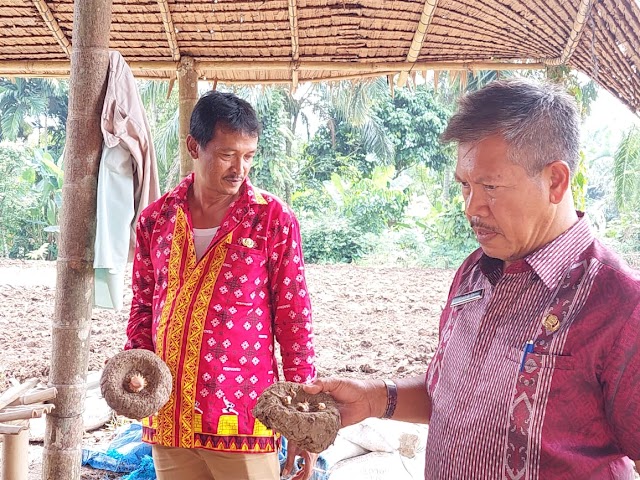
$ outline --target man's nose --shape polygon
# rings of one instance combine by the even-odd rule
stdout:
[[[470,218],[474,216],[486,216],[487,205],[486,201],[482,192],[475,189],[471,189],[465,197],[465,215]]]
[[[242,172],[242,168],[243,160],[241,155],[236,155],[238,156],[235,156],[231,165],[232,170],[237,174]]]

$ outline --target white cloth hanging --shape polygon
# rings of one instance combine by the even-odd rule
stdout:
[[[101,127],[103,134],[103,153],[99,169],[97,199],[97,217],[94,264],[95,274],[95,285],[94,306],[121,310],[123,303],[124,280],[127,261],[131,261],[135,246],[135,225],[141,211],[160,196],[156,159],[149,126],[134,76],[119,51],[111,51],[108,81],[102,113]]]

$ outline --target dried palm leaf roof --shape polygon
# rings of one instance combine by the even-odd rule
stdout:
[[[174,78],[182,60],[192,58],[200,78],[214,81],[240,83],[291,83],[295,89],[298,82],[399,74],[396,81],[403,86],[409,74],[431,70],[471,70],[531,68],[565,64],[582,71],[593,78],[636,112],[640,112],[640,0],[209,0],[113,0],[110,48],[120,51],[138,76],[150,78]],[[73,0],[0,0],[0,75],[25,75],[68,76],[72,42]]]

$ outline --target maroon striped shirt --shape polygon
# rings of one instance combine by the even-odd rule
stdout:
[[[547,245],[503,270],[503,261],[486,257],[480,249],[466,259],[455,276],[447,304],[440,318],[440,343],[427,372],[427,389],[434,402],[427,445],[425,475],[426,479],[633,479],[632,460],[640,459],[640,277],[594,238],[586,219],[581,218],[575,225]],[[528,341],[533,341],[532,350],[522,359]],[[469,301],[458,306],[451,305],[465,298]]]

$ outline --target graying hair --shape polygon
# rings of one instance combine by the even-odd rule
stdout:
[[[520,79],[511,79],[493,82],[481,89],[464,96],[459,102],[458,111],[453,115],[441,137],[443,142],[476,143],[492,135],[501,135],[509,146],[509,156],[511,161],[525,168],[530,175],[538,174],[548,164],[558,160],[567,162],[572,175],[577,167],[579,155],[579,130],[580,116],[574,99],[557,85]]]

